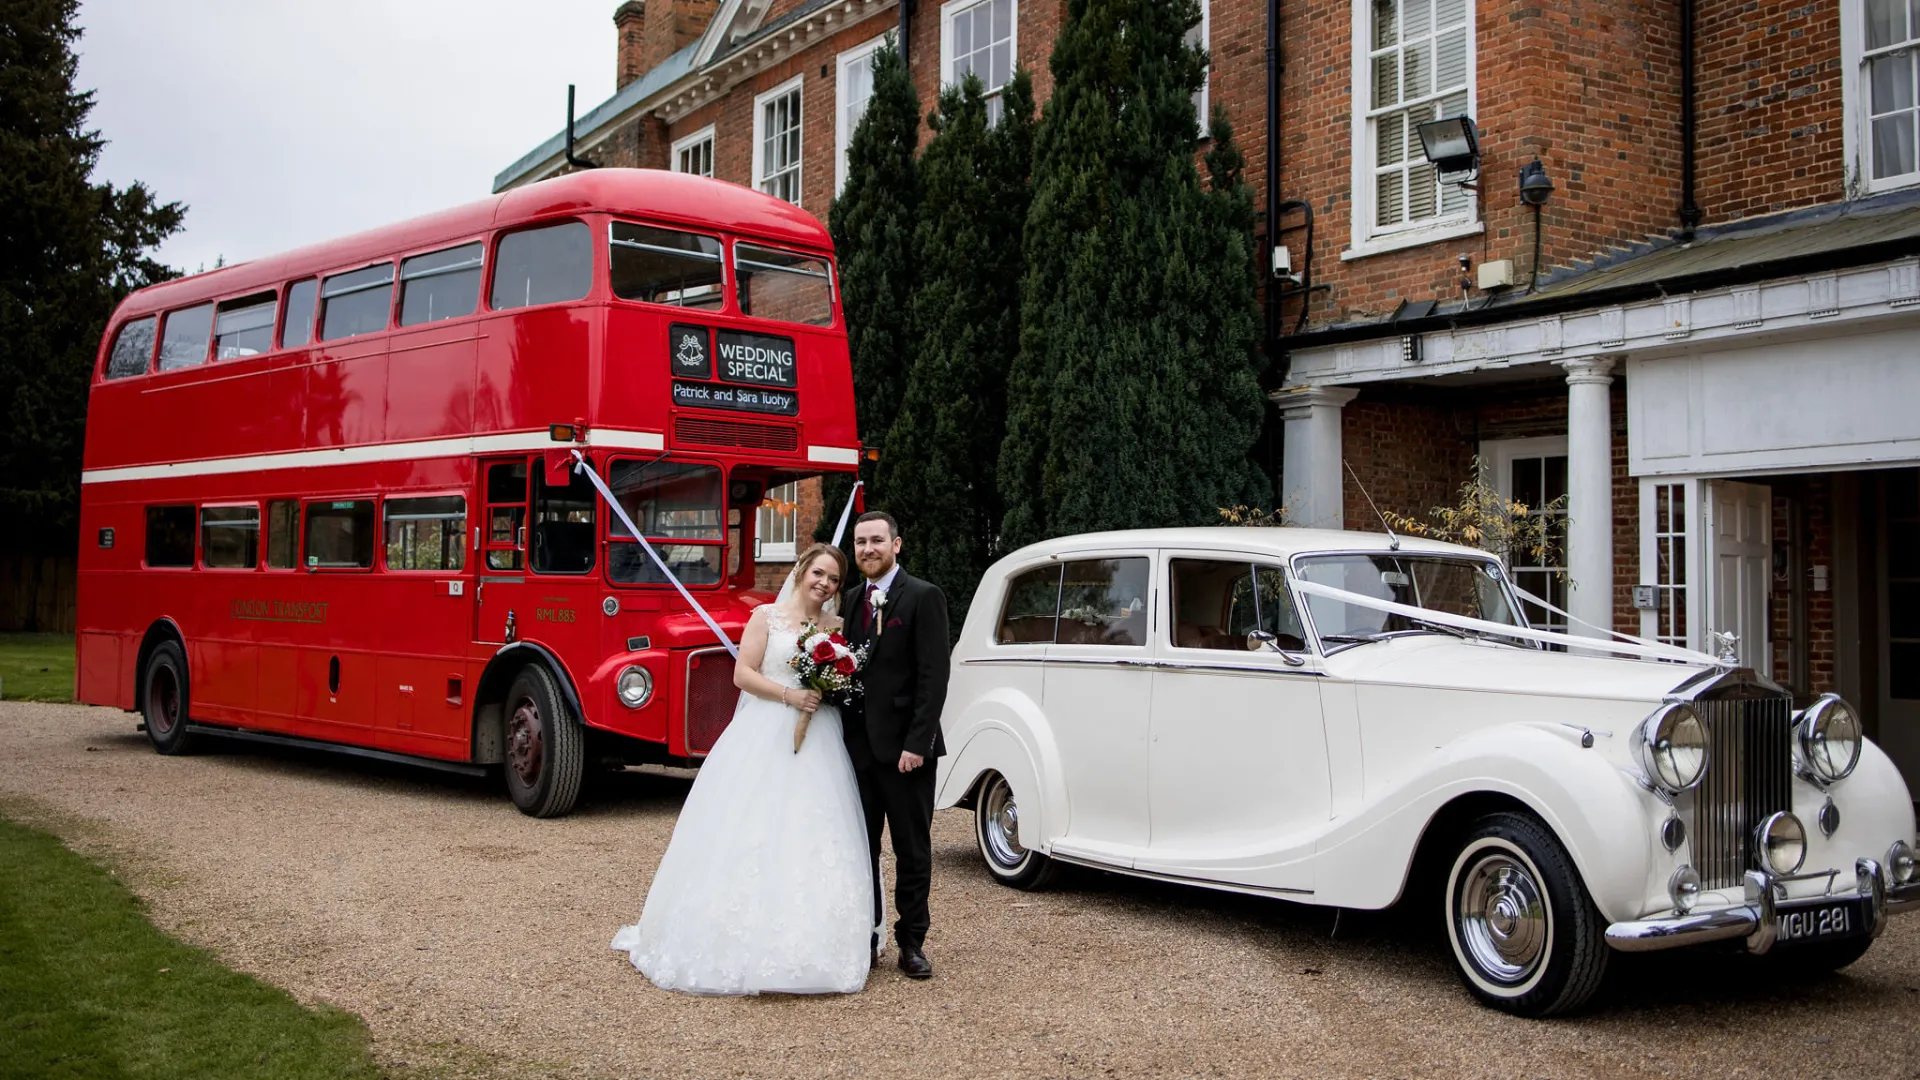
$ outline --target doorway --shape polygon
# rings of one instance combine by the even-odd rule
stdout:
[[[1878,486],[1878,522],[1875,565],[1877,604],[1876,632],[1878,741],[1911,784],[1920,780],[1920,468],[1882,472]]]

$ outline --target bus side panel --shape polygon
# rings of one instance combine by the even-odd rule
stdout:
[[[108,632],[81,632],[76,637],[76,700],[88,704],[116,706],[125,709],[132,709],[133,657],[122,658],[122,635]],[[137,641],[131,647],[137,650]]]
[[[488,324],[471,319],[459,319],[448,324],[394,336],[389,357],[386,388],[385,437],[389,442],[461,436],[472,431],[473,394],[477,351],[475,338]]]
[[[387,340],[384,335],[366,339],[348,338],[317,351],[316,362],[306,369],[305,422],[305,446],[310,449],[334,446],[353,446],[380,442],[384,436],[388,373]]]
[[[473,412],[474,432],[541,429],[549,425],[587,419],[590,413],[587,379],[593,325],[599,314],[591,307],[549,307],[499,317],[488,324],[488,333],[480,342]],[[620,369],[624,358],[609,357],[609,368]],[[613,378],[632,377],[626,371]]]

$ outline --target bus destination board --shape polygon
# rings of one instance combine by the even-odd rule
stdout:
[[[673,380],[673,403],[679,406],[758,413],[782,416],[796,416],[798,412],[797,394],[790,390],[771,388],[721,385],[712,383]]]

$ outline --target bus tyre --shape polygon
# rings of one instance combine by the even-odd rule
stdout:
[[[520,669],[512,683],[505,703],[506,735],[505,779],[510,797],[522,813],[539,818],[563,816],[573,808],[580,793],[585,767],[585,732],[566,707],[551,673],[541,664],[529,664]]]
[[[1503,812],[1482,817],[1468,833],[1455,858],[1446,883],[1446,931],[1462,978],[1470,992],[1484,1004],[1519,1016],[1544,1017],[1573,1011],[1588,1001],[1604,980],[1610,953],[1604,939],[1605,922],[1591,900],[1569,855],[1545,824],[1530,814]]]
[[[157,752],[164,755],[180,755],[191,752],[194,740],[187,727],[190,714],[189,678],[183,649],[177,641],[168,640],[160,643],[149,656],[142,677],[142,710],[147,734]]]

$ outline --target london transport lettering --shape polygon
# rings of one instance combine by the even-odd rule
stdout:
[[[329,603],[255,599],[234,599],[230,607],[230,618],[252,621],[269,621],[303,623],[325,623]]]

